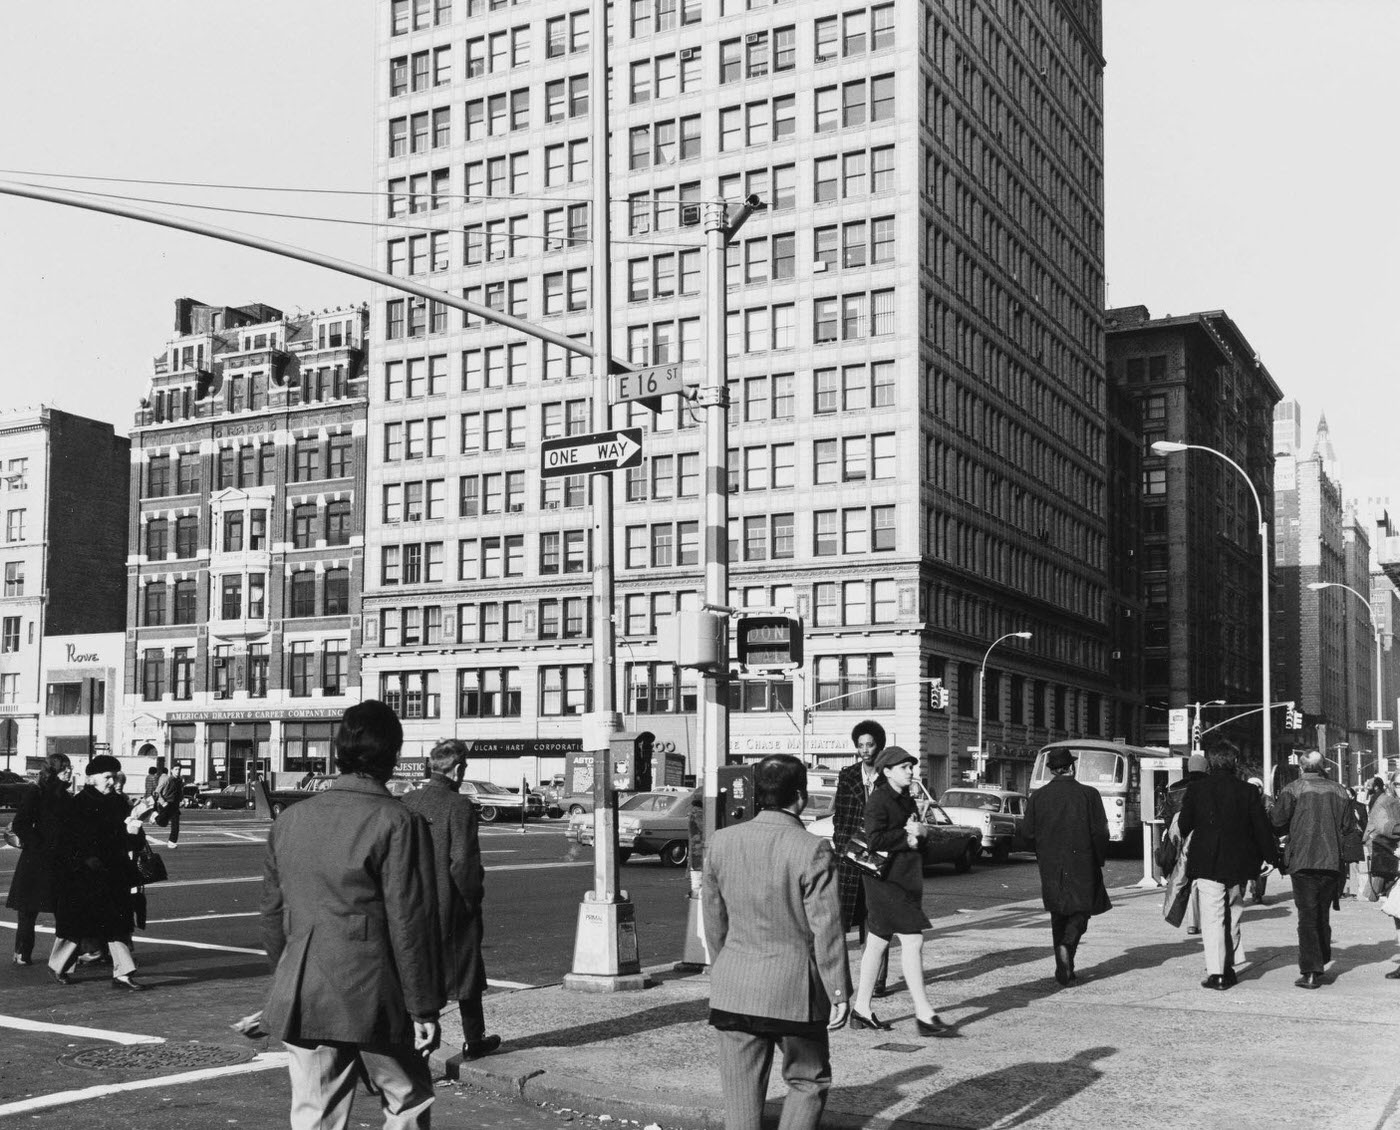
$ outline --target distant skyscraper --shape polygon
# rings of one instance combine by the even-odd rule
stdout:
[[[1258,493],[1265,523],[1275,523],[1275,407],[1282,394],[1237,325],[1222,310],[1154,319],[1144,306],[1108,310],[1108,380],[1137,405],[1143,455],[1139,501],[1142,536],[1143,672],[1147,742],[1168,744],[1167,708],[1222,699],[1233,714],[1258,706],[1262,697],[1261,554],[1254,492]],[[1250,483],[1218,457],[1201,451],[1161,457],[1149,449],[1159,439],[1211,447],[1232,459],[1249,476]],[[1262,755],[1258,714],[1223,732],[1259,760]],[[1277,639],[1284,626],[1271,604],[1271,637]],[[1229,714],[1203,719],[1211,726]],[[1273,699],[1287,698],[1274,686]]]
[[[926,753],[940,788],[971,763],[980,669],[987,646],[1009,631],[1035,633],[997,648],[988,665],[984,700],[992,778],[1025,785],[1034,749],[1051,736],[1133,734],[1139,717],[1114,672],[1106,593],[1101,16],[1097,0],[890,3],[633,0],[613,5],[611,101],[614,352],[634,364],[704,365],[701,202],[757,195],[767,203],[730,248],[728,265],[730,604],[797,609],[807,625],[807,661],[799,679],[732,684],[731,755],[802,748],[803,704],[816,705],[805,748],[824,763],[846,759],[852,721],[874,714],[896,740]],[[373,300],[365,688],[401,710],[412,749],[451,732],[476,740],[476,756],[551,757],[579,743],[579,714],[591,708],[589,573],[594,563],[586,480],[539,478],[540,441],[588,428],[587,366],[559,349],[380,287]],[[589,6],[576,0],[393,0],[380,6],[376,153],[382,266],[570,335],[590,332]],[[696,765],[694,679],[657,648],[657,620],[697,600],[702,511],[701,413],[670,401],[659,415],[621,405],[614,420],[645,427],[646,462],[616,483],[618,699],[626,724],[649,729]],[[918,678],[935,676],[951,689],[950,717],[932,712]]]

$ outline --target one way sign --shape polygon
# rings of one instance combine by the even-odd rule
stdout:
[[[639,466],[642,461],[641,428],[629,428],[585,435],[579,435],[544,441],[541,446],[542,457],[541,476],[545,478],[575,475]]]

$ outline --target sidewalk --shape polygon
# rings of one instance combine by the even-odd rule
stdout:
[[[1079,985],[1062,989],[1053,981],[1048,918],[1036,900],[941,919],[926,935],[924,961],[930,998],[943,1018],[957,1025],[958,1038],[922,1039],[916,1036],[907,992],[876,1002],[876,1015],[896,1025],[891,1033],[843,1030],[832,1035],[833,1082],[824,1127],[1140,1127],[1151,1124],[1186,1128],[1400,1130],[1400,1082],[1396,1069],[1400,1024],[1400,983],[1384,980],[1397,951],[1391,920],[1365,900],[1346,900],[1334,916],[1334,982],[1315,992],[1297,989],[1295,918],[1287,882],[1274,875],[1267,905],[1246,907],[1242,926],[1247,960],[1238,986],[1227,992],[1206,991],[1200,942],[1162,921],[1160,891],[1114,890],[1114,910],[1093,920],[1078,953]],[[662,973],[656,987],[637,993],[587,994],[555,986],[486,997],[487,1025],[506,1040],[501,1053],[471,1063],[438,1052],[434,1067],[477,1085],[537,1102],[670,1127],[721,1127],[721,1099],[707,1018],[708,978]],[[444,1049],[461,1048],[458,1019],[454,1008],[444,1022]],[[769,1100],[784,1094],[778,1057]]]

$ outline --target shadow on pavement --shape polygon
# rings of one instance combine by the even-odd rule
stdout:
[[[1104,1074],[1094,1063],[1116,1053],[1117,1048],[1104,1046],[1085,1049],[1063,1060],[1025,1062],[969,1078],[923,1097],[914,1109],[887,1121],[888,1127],[927,1130],[928,1124],[963,1127],[972,1130],[1028,1125],[1098,1081]],[[924,1083],[934,1068],[923,1064],[861,1086],[832,1088],[842,1108],[862,1111],[873,1117],[889,1106],[892,1093],[898,1094],[904,1084]]]
[[[510,1051],[516,1052],[537,1048],[575,1047],[595,1043],[601,1043],[620,1038],[657,1033],[661,1029],[678,1025],[705,1022],[709,1015],[709,1003],[707,999],[669,1004],[643,1010],[634,1014],[614,1017],[573,1027],[544,1032],[510,1040]]]

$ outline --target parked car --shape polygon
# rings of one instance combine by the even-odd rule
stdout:
[[[819,820],[833,816],[834,812],[835,792],[834,788],[825,788],[811,787],[808,794],[808,802],[800,816],[803,823],[809,825]]]
[[[590,794],[569,794],[560,797],[558,802],[564,814],[571,816],[590,813],[594,810],[594,796]]]
[[[682,867],[688,860],[691,803],[699,791],[693,788],[665,787],[629,796],[618,804],[619,863],[626,863],[633,854],[658,855],[666,865]],[[592,846],[594,841],[591,797],[588,809],[571,814],[566,838],[585,846]]]
[[[943,795],[941,805],[954,821],[978,827],[981,831],[981,849],[999,862],[1005,862],[1012,851],[1028,850],[1021,829],[1028,797],[1022,793],[990,787],[948,789]]]
[[[237,784],[222,786],[215,784],[201,788],[198,794],[200,807],[216,809],[250,809],[255,806],[249,788],[246,784]]]
[[[17,809],[27,793],[37,787],[36,781],[10,770],[0,770],[0,808],[11,809]]]
[[[920,818],[928,827],[928,833],[921,843],[924,868],[943,863],[952,863],[959,873],[969,871],[980,854],[981,834],[979,829],[969,825],[955,823],[941,805],[926,796],[918,800]],[[808,824],[808,831],[830,841],[834,831],[833,817],[829,816]]]
[[[477,807],[480,820],[484,823],[520,821],[523,809],[525,818],[543,818],[545,814],[545,805],[539,794],[532,792],[524,796],[492,782],[464,779],[459,785],[459,793],[469,798]]]

